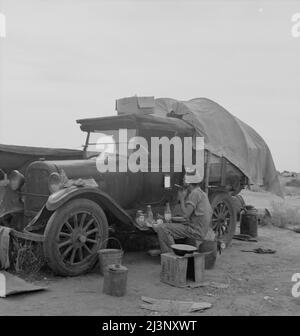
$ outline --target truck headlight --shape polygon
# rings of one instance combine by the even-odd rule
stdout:
[[[62,188],[63,184],[63,182],[60,174],[59,174],[55,172],[49,176],[48,182],[48,186],[51,193],[54,193],[58,191]]]
[[[17,170],[13,170],[9,175],[9,184],[11,189],[15,191],[19,190],[23,185],[25,180],[24,175],[22,174]]]

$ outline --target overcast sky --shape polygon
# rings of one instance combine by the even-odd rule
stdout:
[[[114,115],[115,99],[136,94],[183,99],[206,97],[216,101],[238,117],[256,129],[269,145],[278,170],[300,170],[300,38],[293,38],[291,34],[292,23],[291,18],[294,13],[300,12],[300,1],[275,0],[271,1],[170,1],[32,0],[0,0],[0,11],[6,15],[6,39],[0,39],[0,142],[10,144],[78,148],[83,144],[83,135],[75,121],[79,118]]]

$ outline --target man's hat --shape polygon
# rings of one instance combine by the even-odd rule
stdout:
[[[185,170],[184,182],[188,184],[195,183],[195,184],[198,183],[202,182],[203,178],[203,174],[202,176],[199,171],[195,168],[194,169],[186,167]]]

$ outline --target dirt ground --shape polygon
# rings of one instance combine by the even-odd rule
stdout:
[[[188,301],[204,301],[212,303],[212,308],[200,313],[192,313],[203,315],[300,315],[300,298],[293,298],[291,294],[292,285],[291,278],[294,273],[300,273],[300,260],[299,255],[300,235],[291,231],[272,227],[266,228],[259,228],[259,243],[252,243],[233,240],[233,244],[218,258],[214,269],[205,271],[206,280],[222,283],[230,285],[225,289],[217,289],[209,287],[197,288],[177,288],[160,282],[160,257],[149,257],[145,252],[126,254],[124,263],[129,269],[127,293],[125,297],[119,298],[108,296],[102,293],[103,277],[96,272],[79,277],[71,278],[48,277],[35,283],[48,286],[48,291],[11,296],[5,299],[1,299],[0,310],[0,315],[145,315],[155,315],[155,313],[140,308],[141,296],[148,296],[154,298]],[[241,249],[251,249],[259,246],[274,249],[278,252],[273,255],[262,255],[251,253],[241,252]],[[179,313],[171,310],[168,314],[175,315]]]
[[[225,250],[218,258],[214,269],[205,271],[205,277],[207,281],[212,281],[230,285],[224,289],[218,289],[210,287],[194,288],[177,288],[160,282],[160,257],[151,257],[145,252],[125,253],[124,264],[129,268],[127,291],[127,296],[120,298],[113,297],[102,294],[103,278],[98,272],[97,268],[91,273],[83,276],[72,278],[55,277],[49,273],[40,274],[34,283],[49,287],[47,291],[11,296],[5,299],[0,299],[0,315],[126,315],[165,315],[140,308],[142,302],[141,297],[146,296],[158,299],[168,299],[186,301],[203,301],[212,303],[212,307],[205,311],[196,313],[192,315],[300,315],[300,298],[293,298],[291,291],[294,284],[291,280],[294,273],[300,273],[300,234],[286,229],[280,229],[273,226],[259,227],[258,243],[245,242],[236,240],[232,240],[232,246]],[[262,207],[268,206],[268,198],[266,194],[248,193],[243,195],[247,202]],[[241,252],[242,249],[249,250],[257,247],[269,248],[277,250],[275,255],[267,254],[263,255],[247,252]],[[300,198],[296,197],[291,200],[296,206],[300,205]],[[170,315],[178,315],[178,311],[173,310],[166,313]]]

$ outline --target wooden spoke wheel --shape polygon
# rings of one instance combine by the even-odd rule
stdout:
[[[47,261],[52,270],[59,275],[75,276],[86,272],[92,268],[97,260],[97,251],[101,248],[105,247],[103,243],[108,238],[108,226],[107,219],[103,211],[97,203],[87,199],[75,199],[70,201],[54,212],[48,222],[45,231],[44,253]]]
[[[229,194],[222,192],[212,195],[211,200],[211,205],[213,210],[212,219],[212,227],[217,236],[217,238],[221,240],[228,246],[230,243],[235,232],[236,226],[236,214],[232,198]]]

